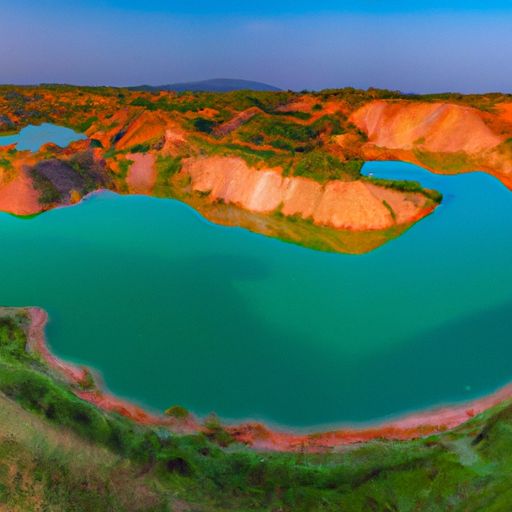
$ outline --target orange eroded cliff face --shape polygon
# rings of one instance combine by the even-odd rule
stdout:
[[[32,215],[41,212],[43,209],[39,202],[39,194],[34,188],[30,179],[22,172],[12,180],[5,183],[0,184],[0,211],[8,212],[17,215],[23,216]]]
[[[362,157],[367,160],[403,160],[418,164],[435,172],[453,174],[478,170],[484,171],[495,176],[512,190],[512,145],[510,144],[512,131],[512,103],[497,103],[490,112],[468,106],[451,103],[434,103],[400,100],[389,101],[377,100],[365,104],[350,115],[350,121],[368,136],[368,142],[362,145],[359,150]]]
[[[0,211],[11,213],[17,215],[31,215],[43,211],[39,201],[39,195],[25,169],[27,165],[34,161],[28,153],[26,158],[18,157],[11,163],[9,168],[0,164]],[[0,159],[2,158],[2,154],[6,154],[13,146],[8,146],[0,149]]]
[[[125,131],[115,145],[118,150],[122,150],[130,148],[140,144],[148,144],[148,142],[154,143],[164,138],[166,131],[172,124],[170,117],[167,113],[148,111],[143,111],[140,115],[135,118],[127,127]]]
[[[393,102],[383,101],[374,101],[367,104],[352,114],[351,119],[357,127],[367,134],[370,142],[380,147],[410,150],[419,145],[427,151],[449,153],[464,152],[470,154],[474,154],[495,148],[504,141],[506,137],[495,134],[485,123],[480,112],[473,108],[454,104],[436,103],[418,103],[402,101]]]
[[[335,180],[322,184],[303,177],[283,177],[278,169],[263,169],[257,170],[249,167],[242,159],[234,157],[208,157],[206,158],[191,158],[185,161],[182,172],[191,177],[193,190],[208,195],[211,200],[236,205],[247,210],[260,213],[270,213],[279,212],[286,216],[299,216],[305,219],[310,219],[314,224],[355,231],[380,230],[398,225],[414,222],[432,211],[432,203],[421,193],[405,193],[383,188],[360,180],[350,182]]]

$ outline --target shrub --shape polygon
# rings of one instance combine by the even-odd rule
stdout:
[[[151,146],[150,145],[149,143],[141,143],[135,145],[130,148],[130,151],[134,153],[145,153],[149,151]]]
[[[82,133],[87,131],[92,125],[94,123],[99,120],[97,116],[92,116],[80,124],[76,126],[77,130]]]
[[[342,161],[335,157],[327,153],[320,151],[313,151],[305,154],[296,166],[294,175],[308,177],[320,182],[336,179],[349,180],[354,180],[359,178],[361,169],[363,164],[362,160],[356,160]]]
[[[216,125],[216,122],[210,119],[205,118],[201,117],[196,117],[198,118],[193,119],[192,124],[195,129],[201,132],[209,134],[211,133]]]
[[[425,189],[419,182],[411,180],[394,180],[370,177],[364,179],[375,185],[396,190],[403,192],[407,192],[420,193],[438,203],[442,202],[443,195],[439,192],[435,190]]]
[[[188,410],[187,409],[183,407],[178,405],[174,405],[166,410],[165,413],[168,416],[178,419],[183,419],[188,418],[190,414]]]
[[[26,359],[28,355],[25,350],[26,344],[26,335],[22,323],[24,319],[21,315],[14,317],[8,317],[0,318],[0,354],[3,356],[12,357],[19,360]]]

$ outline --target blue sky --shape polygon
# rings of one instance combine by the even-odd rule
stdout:
[[[384,87],[412,92],[445,91],[478,92],[496,90],[512,92],[512,76],[509,56],[512,45],[512,2],[475,0],[446,2],[436,1],[368,0],[350,1],[262,0],[251,2],[227,0],[220,1],[188,0],[179,1],[151,0],[38,0],[0,0],[0,83],[64,82],[82,84],[130,85],[144,83],[158,84],[215,77],[233,77],[264,81],[284,88],[301,89],[350,86],[366,88],[370,86]]]

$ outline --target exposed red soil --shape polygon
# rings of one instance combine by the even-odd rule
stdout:
[[[122,131],[123,127],[127,125],[130,121],[136,117],[137,113],[127,108],[117,110],[109,119],[107,126],[100,129],[98,129],[94,123],[86,132],[87,136],[99,141],[105,149],[106,148],[110,147],[112,142],[117,138]]]
[[[125,130],[123,130],[122,135],[115,143],[117,149],[121,150],[125,149],[129,149],[139,144],[144,144],[151,140],[156,141],[163,138],[169,122],[169,116],[164,113],[149,111],[143,111],[141,114],[131,121]]]
[[[127,159],[133,162],[129,168],[126,180],[130,193],[135,194],[150,194],[156,182],[157,176],[155,165],[155,156],[151,153],[144,154],[142,153],[136,153],[132,154],[127,154]]]
[[[498,106],[498,114],[499,118],[507,123],[510,123],[512,126],[512,103],[503,103]]]
[[[345,115],[349,115],[351,111],[350,107],[345,101],[336,99],[324,101],[310,95],[302,95],[294,101],[282,106],[277,110],[284,113],[302,112],[312,115],[309,119],[304,120],[293,118],[294,122],[302,124],[311,124],[323,116],[341,113]]]
[[[24,174],[21,174],[13,180],[4,185],[0,185],[0,210],[22,216],[35,214],[41,212],[42,208],[39,202],[39,193],[33,188],[31,180]]]
[[[0,211],[11,213],[18,215],[30,215],[38,213],[43,210],[39,202],[39,194],[33,187],[32,181],[26,173],[24,168],[33,163],[33,158],[28,152],[25,157],[21,156],[16,161],[11,169],[4,168],[0,165]],[[10,149],[15,148],[15,144],[7,147],[0,148],[0,159],[3,154],[7,154]],[[25,156],[25,152],[17,154]]]
[[[255,116],[262,113],[261,109],[256,107],[252,107],[248,109],[241,112],[228,121],[224,123],[217,127],[214,131],[214,136],[222,137],[227,135],[237,129]]]

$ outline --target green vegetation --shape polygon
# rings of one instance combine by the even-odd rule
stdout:
[[[146,142],[147,143],[143,143],[137,144],[135,145],[130,148],[130,152],[135,153],[147,153],[151,148],[151,147],[150,143]]]
[[[322,145],[320,138],[323,135],[334,135],[344,133],[343,121],[339,116],[327,115],[323,116],[310,124],[306,124],[298,123],[288,119],[286,120],[275,116],[271,117],[259,115],[254,117],[244,125],[237,132],[237,136],[241,141],[258,145],[262,145],[266,144],[290,152],[306,152]]]
[[[395,91],[391,90],[370,88],[366,90],[352,88],[352,86],[340,89],[327,89],[311,94],[323,101],[328,101],[333,100],[344,101],[355,109],[369,101],[379,99],[398,99],[407,97],[399,91]]]
[[[172,197],[172,191],[171,178],[181,170],[181,158],[177,157],[163,156],[159,155],[156,160],[156,166],[157,178],[153,193],[159,197]]]
[[[297,164],[294,171],[294,175],[306,177],[313,179],[322,183],[334,179],[349,181],[355,180],[360,178],[360,172],[364,162],[360,160],[350,160],[345,162],[327,153],[319,151],[314,151],[304,155],[302,159]]]
[[[447,101],[466,104],[486,110],[492,110],[497,102],[509,100],[510,96],[501,94],[473,95],[446,94],[424,95],[407,95],[397,91],[374,89],[362,90],[351,88],[331,89],[310,93],[315,98],[310,112],[294,111],[293,102],[301,99],[301,94],[292,92],[235,91],[226,93],[188,92],[179,93],[134,91],[104,87],[77,87],[49,84],[38,87],[0,87],[0,116],[10,119],[13,111],[17,112],[17,128],[31,123],[54,122],[84,131],[93,126],[100,132],[118,130],[111,135],[112,142],[102,149],[97,140],[92,145],[103,150],[106,161],[119,153],[133,151],[145,153],[152,148],[158,148],[161,137],[141,142],[128,149],[119,150],[115,148],[116,141],[126,133],[127,126],[144,110],[165,112],[187,132],[185,141],[177,150],[182,159],[199,153],[243,157],[250,166],[281,167],[286,174],[312,177],[321,182],[334,178],[345,179],[358,179],[361,155],[361,145],[366,138],[349,120],[348,113],[367,102],[375,99],[420,101]],[[471,164],[464,155],[434,155],[417,150],[417,157],[423,165],[448,172],[465,169]],[[215,128],[228,121],[237,118],[241,112],[257,107],[260,113],[237,124],[223,134],[215,132]],[[39,179],[38,187],[44,191],[43,203],[49,204],[56,200],[57,194],[48,184]],[[340,146],[332,137],[341,134],[351,134],[350,142]],[[123,109],[129,110],[127,118],[116,116],[115,121],[110,120]],[[330,109],[317,118],[327,102],[331,103]],[[48,102],[48,95],[54,98]]]
[[[396,214],[395,212],[389,203],[385,200],[382,201],[383,204],[387,209],[390,213],[392,217],[393,220],[396,221]]]
[[[306,112],[285,110],[286,111],[274,111],[273,114],[276,115],[280,115],[292,117],[305,121],[311,119],[312,115]]]
[[[163,510],[219,511],[438,511],[509,511],[512,500],[509,478],[512,467],[512,404],[508,402],[490,410],[457,429],[414,441],[398,442],[380,440],[314,454],[303,449],[294,454],[259,451],[237,443],[215,414],[205,419],[202,432],[181,436],[163,427],[138,425],[116,414],[107,413],[76,397],[73,388],[26,348],[28,320],[24,311],[0,310],[0,510],[102,511]],[[227,204],[211,204],[189,190],[173,190],[184,157],[197,154],[239,156],[253,166],[281,167],[285,175],[305,176],[323,183],[332,179],[365,181],[404,192],[421,193],[438,203],[442,196],[414,182],[361,178],[357,146],[353,154],[335,145],[331,136],[346,133],[363,137],[342,113],[324,115],[311,123],[311,113],[283,111],[299,94],[291,92],[274,93],[243,91],[221,94],[199,93],[165,94],[140,93],[105,87],[74,87],[48,84],[42,87],[0,87],[0,115],[16,112],[17,127],[47,121],[84,131],[93,126],[104,132],[112,130],[122,134],[129,122],[113,114],[127,108],[130,121],[143,110],[169,112],[169,120],[193,131],[176,150],[180,156],[156,156],[157,181],[154,194],[169,197],[188,194],[186,200],[213,221],[238,224],[259,232],[316,249],[354,253],[366,252],[405,232],[407,225],[363,234],[316,226],[307,218],[247,213]],[[29,171],[44,205],[62,201],[69,183],[83,194],[106,181],[102,164],[87,155],[58,155]],[[370,100],[450,101],[492,111],[499,101],[510,100],[510,95],[404,95],[398,91],[345,89],[316,92],[312,113],[321,112],[326,101],[336,100],[354,110]],[[417,150],[416,157],[427,167],[450,173],[472,165],[463,154],[433,154]],[[221,138],[209,137],[215,127],[254,106],[262,112]],[[121,151],[107,141],[103,156],[106,160],[125,155],[128,151],[147,152],[155,143],[154,139]],[[176,420],[192,419],[185,407],[175,406],[166,411],[167,416]],[[131,161],[124,158],[118,161],[120,172],[111,178],[124,184]],[[77,388],[93,389],[95,384],[91,374]],[[12,162],[3,157],[0,166],[7,168]],[[392,207],[384,200],[383,205],[394,215]],[[510,140],[503,144],[504,151],[511,148]],[[98,139],[92,147],[102,149]]]
[[[298,142],[306,142],[318,135],[310,126],[295,123],[278,119],[269,118],[261,116],[255,116],[245,127],[245,129],[262,133],[272,138],[279,138],[286,139]]]
[[[83,133],[87,131],[92,125],[94,123],[99,120],[97,116],[91,116],[86,120],[79,126],[77,127],[79,132]]]
[[[214,415],[206,419],[204,434],[176,435],[161,427],[141,427],[117,415],[105,413],[75,397],[66,384],[55,377],[39,358],[24,351],[28,319],[23,311],[2,309],[0,325],[0,507],[7,510],[98,511],[186,510],[205,511],[355,511],[379,510],[416,511],[448,510],[470,512],[483,510],[508,511],[512,497],[508,476],[512,467],[512,404],[506,403],[492,409],[454,430],[414,441],[398,442],[376,440],[346,449],[311,454],[303,450],[296,453],[260,452],[235,443]]]
[[[11,160],[9,158],[5,158],[0,156],[0,170],[2,171],[4,180],[5,179],[10,177],[15,176],[16,171]],[[14,154],[10,150],[8,153],[10,157]]]
[[[440,172],[449,173],[455,173],[467,170],[471,170],[475,168],[471,161],[468,161],[468,156],[463,153],[433,153],[424,151],[417,149],[414,153],[420,164],[427,168],[436,170]]]
[[[210,134],[213,130],[217,123],[213,120],[200,117],[197,117],[199,118],[195,118],[192,122],[192,125],[194,129],[204,133]]]
[[[450,93],[416,94],[403,93],[400,91],[371,88],[365,90],[348,87],[341,89],[327,89],[313,94],[323,100],[337,99],[346,101],[354,109],[369,101],[378,99],[393,100],[401,99],[411,101],[434,102],[448,102],[466,105],[488,112],[493,112],[496,104],[505,101],[510,101],[512,95],[503,93],[472,94]]]
[[[440,203],[443,197],[441,193],[437,191],[423,188],[419,182],[411,180],[398,180],[386,179],[371,177],[365,177],[364,180],[375,185],[396,190],[403,192],[408,192],[421,193],[436,203]]]
[[[200,137],[192,136],[190,140],[201,155],[205,155],[212,156],[216,155],[221,156],[236,156],[245,160],[248,165],[257,167],[263,165],[271,167],[275,166],[284,165],[290,160],[289,155],[283,155],[276,151],[267,149],[256,149],[242,144],[232,143],[215,144]]]
[[[134,162],[131,160],[126,158],[121,160],[120,160],[118,164],[119,166],[119,175],[123,180],[126,179],[127,175],[128,175],[129,169]]]
[[[61,199],[61,194],[52,181],[36,171],[35,169],[31,169],[30,174],[34,188],[40,192],[39,200],[40,204],[45,205],[50,205],[57,202]]]
[[[26,324],[27,318],[24,313],[19,313],[18,315],[12,316],[8,316],[4,315],[0,316],[0,353],[2,357],[9,361],[16,360],[25,360],[29,357],[25,350],[26,340],[24,325]]]
[[[181,406],[177,405],[176,405],[169,408],[165,411],[165,415],[178,419],[184,419],[190,417],[190,415],[189,411],[185,408]]]

